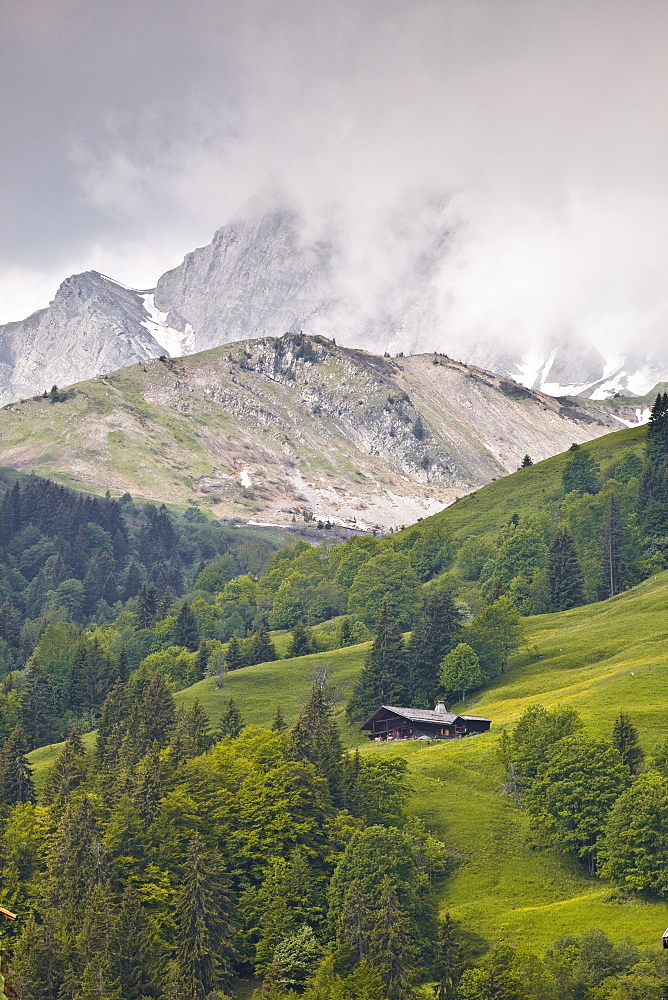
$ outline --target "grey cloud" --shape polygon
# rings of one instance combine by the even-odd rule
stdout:
[[[397,294],[427,246],[448,232],[448,254],[432,281],[430,347],[466,341],[483,334],[526,346],[566,336],[621,350],[640,338],[649,345],[665,340],[666,211],[665,42],[667,9],[661,1],[491,0],[409,0],[278,0],[89,3],[27,0],[9,21],[7,81],[23,95],[6,126],[22,138],[5,189],[18,211],[3,251],[15,285],[58,271],[96,267],[128,283],[147,286],[259,192],[280,191],[306,218],[305,239],[340,233],[345,248],[336,281],[360,316]]]

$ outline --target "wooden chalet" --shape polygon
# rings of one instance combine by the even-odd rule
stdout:
[[[662,941],[663,947],[664,949],[668,949],[668,928],[667,928],[662,937]]]
[[[444,702],[437,702],[435,709],[425,710],[382,705],[360,728],[367,731],[371,740],[423,739],[453,739],[488,731],[492,721],[484,717],[455,714],[447,711]]]

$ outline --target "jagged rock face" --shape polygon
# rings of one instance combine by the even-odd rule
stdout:
[[[142,295],[134,290],[127,289],[92,271],[76,275],[63,282],[50,306],[33,314],[25,320],[8,324],[0,329],[0,402],[4,403],[33,395],[56,384],[62,386],[134,363],[139,359],[158,357],[164,350],[143,324],[147,317]]]
[[[661,355],[608,360],[596,351],[562,339],[526,357],[499,344],[492,334],[467,343],[452,342],[436,290],[438,273],[447,266],[449,233],[435,224],[399,265],[393,287],[378,286],[368,298],[342,264],[342,244],[333,231],[318,241],[305,233],[304,221],[290,208],[250,211],[219,229],[210,244],[187,255],[180,265],[161,276],[154,293],[129,290],[92,271],[65,280],[50,306],[21,322],[0,327],[0,403],[32,395],[54,384],[64,385],[162,354],[180,356],[238,341],[299,331],[333,338],[348,346],[363,346],[375,351],[412,354],[434,349],[558,397],[568,393],[604,399],[617,393],[642,396],[668,375],[668,344]]]
[[[490,373],[433,354],[391,359],[339,346],[325,339],[294,334],[233,344],[176,360],[155,359],[71,388],[61,400],[35,399],[0,410],[0,464],[76,480],[103,493],[107,488],[171,502],[209,505],[221,517],[285,524],[309,511],[314,517],[361,529],[398,527],[439,510],[455,498],[517,468],[526,452],[537,461],[621,426],[608,410],[585,400],[564,400],[546,396]]]
[[[211,244],[188,254],[180,266],[166,273],[159,279],[155,292],[155,304],[175,329],[185,332],[187,323],[193,329],[192,350],[198,351],[247,338],[251,339],[261,336],[279,336],[288,331],[299,330],[326,308],[326,290],[333,247],[328,243],[305,244],[301,243],[299,219],[293,211],[273,211],[251,220],[234,221],[217,231]]]

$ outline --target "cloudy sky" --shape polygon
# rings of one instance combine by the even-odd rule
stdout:
[[[417,247],[432,210],[453,230],[452,245],[442,293],[453,323],[462,332],[489,329],[526,339],[556,331],[600,344],[665,343],[668,260],[668,131],[666,127],[668,4],[661,0],[196,0],[2,0],[1,74],[3,155],[1,169],[0,321],[19,318],[48,302],[64,276],[94,268],[132,286],[146,288],[260,192],[279,191],[302,210],[315,236],[333,216],[345,234],[350,262],[374,261],[385,282],[405,246]]]

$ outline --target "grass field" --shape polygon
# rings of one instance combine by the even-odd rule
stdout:
[[[222,691],[216,691],[210,678],[178,694],[176,701],[191,704],[197,697],[214,721],[219,717],[229,696],[234,698],[246,722],[269,725],[279,703],[288,722],[293,722],[307,695],[315,670],[327,665],[337,697],[336,710],[347,746],[359,745],[366,753],[405,756],[410,764],[412,787],[410,810],[422,818],[459,858],[459,865],[442,887],[440,905],[488,942],[504,938],[543,950],[561,934],[581,932],[586,926],[602,926],[614,939],[628,935],[638,944],[655,945],[668,922],[668,903],[618,899],[609,883],[589,878],[577,864],[544,845],[529,827],[528,816],[500,793],[502,775],[496,756],[496,744],[503,727],[513,724],[528,705],[539,701],[547,707],[567,704],[577,709],[590,733],[609,737],[614,719],[623,707],[638,727],[645,750],[650,750],[668,729],[668,571],[611,600],[566,612],[525,619],[526,645],[513,656],[507,673],[465,707],[494,721],[490,733],[457,742],[372,744],[344,723],[343,709],[369,644],[246,668],[228,674]],[[42,748],[30,756],[40,779],[57,754],[56,748]]]
[[[609,737],[615,716],[624,707],[638,727],[644,747],[649,751],[668,730],[668,571],[611,600],[557,614],[526,619],[527,645],[514,656],[508,673],[465,707],[494,720],[490,733],[473,739],[446,743],[371,744],[343,723],[345,743],[364,747],[364,752],[407,756],[411,771],[413,793],[410,806],[460,857],[460,864],[442,888],[441,905],[487,941],[505,938],[543,950],[561,934],[580,932],[586,926],[602,926],[613,938],[628,935],[638,944],[657,944],[668,921],[668,904],[630,900],[619,903],[610,884],[588,877],[576,863],[544,845],[530,828],[527,815],[500,793],[502,775],[496,756],[496,743],[502,727],[513,724],[529,703],[570,704],[581,714],[589,733]],[[279,702],[286,718],[292,722],[305,697],[316,666],[329,665],[334,686],[343,698],[336,704],[340,711],[360,668],[367,644],[334,652],[255,666],[228,675],[224,691],[214,692],[212,680],[204,681],[176,697],[190,703],[197,696],[213,716],[219,712],[227,696],[233,696],[248,722],[268,724]]]
[[[571,456],[568,451],[505,476],[458,500],[442,511],[420,522],[423,527],[436,522],[447,525],[454,538],[462,540],[471,535],[497,532],[515,514],[521,513],[525,517],[558,505],[563,498],[562,470]],[[639,426],[609,434],[581,445],[604,470],[627,450],[642,456],[646,437],[646,426]],[[413,526],[405,531],[416,530]]]

